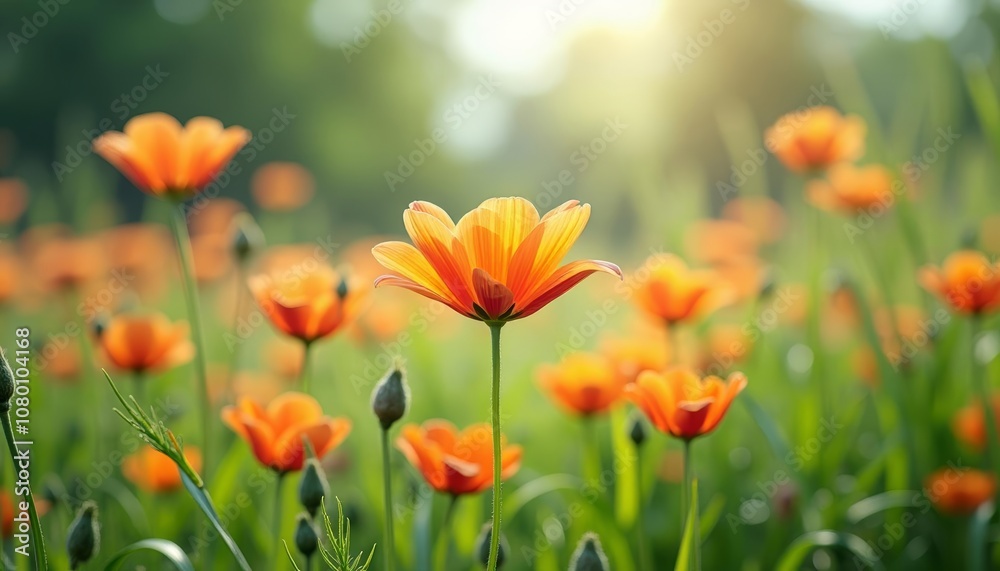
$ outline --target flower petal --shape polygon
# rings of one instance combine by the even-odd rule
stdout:
[[[576,285],[594,272],[605,272],[622,278],[622,271],[613,263],[594,260],[581,260],[567,264],[556,271],[544,282],[536,287],[523,301],[519,300],[515,311],[514,318],[526,317],[534,313]]]

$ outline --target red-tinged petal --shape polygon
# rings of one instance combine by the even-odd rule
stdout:
[[[181,188],[194,187],[199,174],[205,172],[210,157],[211,149],[223,131],[223,125],[219,120],[207,117],[195,117],[187,122],[182,139],[180,164],[176,178],[176,184]]]
[[[705,421],[706,432],[715,428],[725,415],[736,396],[744,390],[747,385],[747,378],[741,373],[733,373],[728,378],[723,393],[716,398],[716,402]],[[721,380],[715,379],[715,380],[721,384]]]
[[[332,436],[332,428],[324,422],[314,424],[304,423],[291,428],[279,437],[274,448],[274,463],[280,471],[293,471],[301,469],[304,462],[304,452],[303,437],[307,438],[319,457],[326,453],[323,448]]]
[[[210,183],[228,164],[239,150],[249,142],[251,138],[250,132],[240,127],[230,127],[221,133],[209,151],[205,162],[200,166],[200,170],[192,172],[191,187],[199,189]]]
[[[268,404],[266,411],[269,422],[279,439],[291,427],[303,423],[312,423],[323,416],[322,408],[316,399],[311,396],[301,393],[291,392],[280,395]]]
[[[715,400],[710,398],[706,398],[695,401],[684,401],[679,403],[674,413],[674,422],[677,431],[675,435],[682,438],[688,439],[693,438],[702,434],[702,428]]]
[[[515,310],[515,318],[519,318],[529,316],[569,290],[594,272],[605,272],[622,278],[621,270],[616,265],[609,262],[590,260],[580,260],[568,264],[560,268],[523,301],[518,301],[518,306]]]
[[[491,318],[498,318],[506,313],[514,303],[514,295],[506,286],[492,278],[487,272],[480,268],[476,268],[473,272],[473,282],[479,304]]]
[[[383,266],[390,271],[435,293],[438,297],[455,299],[441,277],[430,264],[421,252],[411,245],[403,242],[392,241],[378,244],[372,250],[373,257]]]
[[[246,438],[251,447],[254,454],[260,463],[266,466],[281,469],[276,465],[275,448],[275,436],[272,430],[268,425],[253,418],[243,416],[242,421],[246,434]]]
[[[456,301],[452,299],[443,297],[437,293],[420,285],[415,283],[409,279],[390,275],[381,276],[375,280],[375,287],[386,285],[399,287],[413,291],[428,298],[446,305],[459,313],[477,319],[471,306],[467,308],[462,306]]]
[[[156,194],[165,190],[166,185],[159,177],[154,167],[145,156],[139,151],[128,137],[122,133],[116,132],[107,132],[96,139],[93,144],[94,151],[104,158],[124,175],[137,187],[149,193]]]

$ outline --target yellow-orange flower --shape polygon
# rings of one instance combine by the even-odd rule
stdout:
[[[383,242],[373,249],[374,257],[393,274],[376,279],[376,285],[385,284],[406,288],[452,307],[457,312],[473,319],[495,322],[522,318],[531,315],[573,287],[592,273],[601,271],[622,277],[620,269],[607,261],[583,260],[558,266],[586,225],[590,214],[590,206],[574,200],[565,203],[540,217],[534,206],[524,198],[490,198],[455,224],[444,210],[428,202],[413,202],[404,213],[404,223],[414,245],[401,242]]]
[[[265,408],[248,398],[242,398],[237,406],[227,406],[222,411],[222,419],[250,445],[255,456],[261,464],[280,473],[300,470],[304,462],[303,436],[308,439],[317,456],[321,458],[340,444],[351,431],[351,421],[345,418],[334,418],[324,415],[319,403],[311,396],[295,392],[287,392],[272,400]]]
[[[586,416],[605,412],[622,399],[624,394],[625,383],[610,361],[602,355],[580,352],[568,355],[557,365],[547,364],[539,367],[537,375],[540,386],[558,404],[568,412]]]
[[[812,180],[807,187],[807,198],[815,206],[824,210],[851,215],[877,205],[887,208],[894,203],[894,178],[887,168],[877,165],[859,167],[849,164],[838,164],[828,170],[826,180]]]
[[[942,512],[953,515],[967,515],[972,513],[981,505],[989,501],[994,497],[996,490],[996,475],[974,469],[947,467],[930,474],[925,481],[925,492],[937,508]]]
[[[854,161],[863,154],[866,128],[863,120],[855,116],[843,116],[836,110],[827,106],[817,106],[782,116],[765,134],[765,145],[790,170],[800,172],[826,168],[837,163]]]
[[[332,334],[351,321],[359,310],[363,296],[333,269],[326,266],[319,266],[312,271],[292,272],[284,274],[278,272],[256,276],[250,280],[249,285],[258,304],[276,328],[289,335],[308,343]]]
[[[667,254],[655,256],[646,263],[649,273],[648,278],[639,284],[635,291],[635,298],[637,305],[652,316],[671,324],[695,319],[729,302],[732,293],[720,283],[720,279],[715,272],[704,270],[692,270],[679,258],[673,255]]]
[[[107,267],[107,258],[99,240],[89,237],[74,237],[62,226],[34,227],[22,236],[23,250],[34,274],[33,282],[44,291],[57,291],[82,288],[104,274]]]
[[[147,445],[122,460],[122,472],[125,477],[139,488],[145,491],[155,493],[165,493],[179,489],[182,484],[180,471],[176,464],[168,457],[162,453]],[[184,446],[184,455],[191,467],[197,472],[201,471],[202,457],[199,449],[192,446]]]
[[[985,448],[987,440],[985,416],[981,400],[977,401],[959,410],[954,417],[952,425],[955,434],[958,439],[975,448],[981,450]],[[994,394],[991,398],[991,403],[995,417],[1000,417],[1000,394]]]
[[[232,158],[250,139],[250,133],[241,127],[224,128],[219,120],[207,117],[194,117],[184,127],[173,117],[164,113],[151,113],[133,117],[125,124],[124,132],[108,132],[95,139],[93,149],[114,166],[140,189],[155,196],[187,197],[201,191],[229,162]]]
[[[647,326],[626,336],[609,336],[604,338],[600,345],[600,352],[610,360],[621,380],[627,384],[635,381],[638,375],[645,370],[663,371],[668,365],[672,355],[678,349],[669,345],[669,340],[663,328]]]
[[[3,489],[0,493],[0,534],[5,538],[13,537],[14,527],[14,503],[9,492]]]
[[[626,396],[636,404],[659,430],[685,440],[689,440],[708,433],[715,429],[726,413],[734,398],[746,387],[747,379],[742,373],[732,373],[726,381],[714,376],[701,378],[688,368],[674,367],[662,373],[647,371],[640,374],[636,382],[626,387]]]
[[[14,249],[4,244],[0,244],[0,305],[13,298],[18,292],[21,286],[22,266],[20,259]]]
[[[27,187],[21,179],[11,178],[0,178],[0,224],[11,224],[18,220],[27,207],[28,201],[28,192]]]
[[[272,162],[262,166],[255,171],[251,180],[251,193],[256,203],[266,210],[277,211],[292,211],[300,208],[309,202],[313,196],[315,189],[315,180],[309,171],[298,163],[284,162]]]
[[[492,484],[493,461],[492,456],[492,430],[488,424],[474,424],[459,432],[453,424],[443,420],[429,420],[421,426],[411,424],[404,427],[396,444],[410,463],[419,470],[427,483],[437,491],[457,495],[477,493],[490,488]],[[506,439],[501,436],[503,448],[501,458],[502,479],[507,479],[515,474],[520,466],[522,451],[520,446],[506,444]]]
[[[110,319],[99,338],[99,343],[106,358],[117,368],[138,373],[153,370],[164,370],[187,362],[194,357],[195,349],[188,337],[188,327],[186,322],[173,323],[162,313],[149,313],[147,314],[119,314]]]
[[[736,197],[727,201],[722,208],[721,215],[725,219],[741,223],[753,229],[761,243],[772,244],[778,241],[784,234],[787,224],[787,220],[783,207],[775,201],[769,198],[761,196],[752,196],[748,197]]]
[[[962,250],[949,255],[940,269],[934,266],[926,266],[919,271],[918,280],[924,288],[938,297],[955,311],[966,314],[978,314],[995,311],[1000,304],[1000,265],[992,263],[981,253],[969,250]]]

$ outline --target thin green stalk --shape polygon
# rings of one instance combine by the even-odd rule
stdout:
[[[246,290],[246,271],[242,262],[237,264],[235,303],[232,330],[233,339],[239,340],[238,328]],[[227,373],[227,380],[225,388],[226,394],[225,398],[234,397],[233,384],[239,364],[240,351],[242,343],[237,341],[233,344],[230,356],[230,361]]]
[[[639,512],[636,518],[638,541],[639,559],[640,563],[639,567],[640,571],[652,571],[653,569],[648,548],[646,544],[646,535],[643,506],[643,485],[642,452],[641,447],[636,446],[636,460],[637,488],[639,499]]]
[[[973,383],[983,408],[987,438],[987,446],[985,456],[985,463],[988,470],[991,466],[995,472],[1000,464],[1000,442],[998,442],[998,429],[992,403],[987,376],[977,362],[976,355],[976,339],[981,328],[981,316],[973,315],[970,320],[970,363]]]
[[[500,335],[503,322],[488,323],[491,332],[492,352],[492,393],[491,397],[492,419],[493,463],[493,487],[492,526],[490,548],[487,571],[496,571],[501,529],[501,515],[502,497],[501,484],[502,460],[500,406]]]
[[[451,549],[451,537],[450,526],[458,500],[459,496],[454,494],[449,497],[449,501],[441,528],[435,546],[435,569],[444,569],[446,566],[446,561]]]
[[[182,201],[178,202],[174,211],[173,224],[174,236],[179,252],[189,319],[194,343],[196,348],[195,361],[196,373],[199,383],[201,413],[202,451],[205,479],[209,480],[213,465],[210,449],[212,431],[210,424],[210,405],[207,378],[206,358],[197,287],[193,276],[193,255]]]
[[[388,430],[383,428],[381,438],[383,466],[385,523],[386,549],[384,549],[385,555],[385,567],[386,571],[393,571],[394,567],[394,557],[395,553],[394,544],[394,527],[391,483],[390,452],[388,434]]]
[[[687,515],[690,510],[689,508],[690,504],[693,500],[691,495],[693,476],[693,471],[691,449],[692,440],[684,440],[684,485],[683,500],[682,525],[681,529],[685,529]],[[695,519],[693,523],[694,537],[694,547],[693,570],[700,571],[701,567],[700,532],[700,520],[699,509],[693,509]]]
[[[276,570],[280,550],[279,545],[281,536],[282,510],[282,494],[284,477],[284,473],[279,473],[275,485],[275,491],[273,511],[273,541],[271,555],[271,562],[269,569]]]
[[[302,360],[299,375],[301,389],[303,393],[309,394],[309,367],[310,361],[309,359],[312,342],[308,341],[303,342],[304,347]]]
[[[47,556],[41,524],[38,517],[32,492],[29,485],[27,497],[29,509],[29,521],[34,542],[32,556],[33,570],[48,570]],[[0,412],[0,418],[11,458],[15,469],[18,461],[19,451],[14,438],[12,425],[9,414],[10,403],[2,403],[2,407],[7,409]]]
[[[588,484],[597,484],[600,480],[602,468],[600,454],[597,441],[597,436],[594,425],[595,419],[591,416],[586,416],[582,418],[583,430],[583,472],[585,480]]]

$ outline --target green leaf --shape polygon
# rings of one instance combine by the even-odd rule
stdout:
[[[184,551],[176,543],[163,539],[156,538],[138,541],[126,547],[114,555],[105,566],[105,571],[114,571],[120,568],[126,558],[141,551],[152,551],[162,555],[177,569],[181,571],[194,571],[194,567]]]
[[[899,490],[892,490],[863,499],[852,505],[846,512],[846,517],[849,522],[856,524],[871,516],[886,510],[909,507],[918,507],[919,503],[915,500],[920,496],[913,491]]]
[[[219,519],[214,506],[208,494],[204,489],[199,487],[190,479],[186,473],[181,472],[182,481],[185,487],[212,524],[233,555],[237,562],[244,571],[251,571],[251,568],[236,543],[230,535]]]
[[[989,536],[989,524],[994,512],[994,506],[993,502],[987,502],[979,507],[973,515],[970,523],[969,534],[969,553],[970,569],[976,571],[985,571],[989,568],[986,556],[988,548]]]
[[[883,569],[876,554],[866,542],[856,535],[828,530],[822,530],[804,534],[795,540],[789,547],[781,558],[776,568],[777,571],[798,571],[808,555],[818,548],[836,548],[845,549],[856,558],[847,567],[860,569],[866,566],[876,569]]]
[[[615,407],[610,414],[610,424],[612,432],[613,459],[630,459],[620,463],[615,471],[614,504],[615,518],[620,528],[630,528],[634,523],[639,512],[640,503],[635,445],[631,441],[625,429],[627,422],[626,410],[622,407]]]
[[[692,563],[695,557],[695,550],[699,548],[696,544],[696,539],[695,520],[697,516],[698,504],[697,483],[697,479],[693,479],[691,485],[690,507],[686,518],[685,527],[680,548],[677,559],[675,563],[675,571],[687,571],[692,568]]]
[[[511,521],[527,503],[543,495],[560,489],[579,490],[584,483],[577,477],[566,474],[550,474],[533,480],[521,486],[514,492],[504,499],[503,507],[503,521]]]

